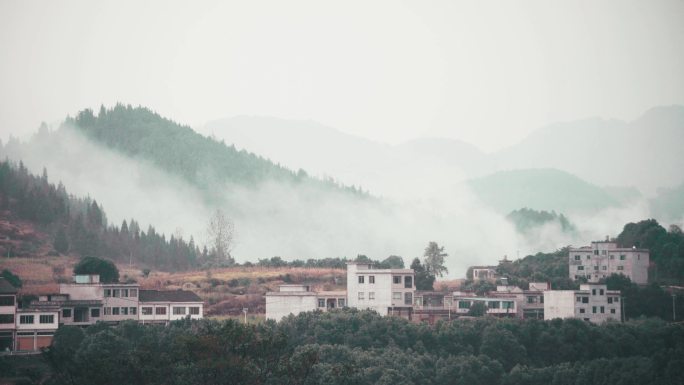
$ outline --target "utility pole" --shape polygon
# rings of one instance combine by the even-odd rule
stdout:
[[[242,310],[244,314],[244,323],[247,324],[247,316],[248,308],[243,308]]]
[[[623,321],[624,323],[627,319],[625,311],[625,297],[621,297],[622,307],[622,315]]]
[[[676,294],[673,293],[672,296],[673,314],[673,322],[676,322]]]

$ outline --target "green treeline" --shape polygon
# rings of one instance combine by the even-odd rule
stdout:
[[[161,116],[146,108],[119,104],[110,109],[102,108],[96,116],[90,108],[79,112],[75,118],[67,118],[65,125],[76,127],[89,138],[132,157],[148,160],[163,170],[181,177],[210,193],[226,183],[244,186],[255,186],[262,182],[271,181],[298,183],[307,183],[331,191],[346,192],[365,197],[367,194],[354,186],[344,186],[331,179],[319,179],[311,177],[303,170],[293,171],[274,163],[269,160],[243,150],[237,150],[234,146],[200,135],[187,126],[183,126]]]
[[[117,326],[96,325],[87,329],[63,327],[58,330],[52,347],[44,353],[53,370],[53,384],[251,384],[487,384],[679,384],[684,376],[684,325],[651,320],[595,325],[577,320],[557,320],[549,321],[485,318],[443,322],[433,326],[412,323],[396,317],[382,317],[373,312],[344,309],[325,313],[313,312],[287,317],[281,323],[267,322],[257,325],[245,325],[232,320],[177,321],[166,327],[125,322]]]
[[[168,239],[150,226],[146,231],[142,230],[135,220],[125,221],[119,226],[108,224],[104,210],[97,202],[88,198],[79,198],[68,194],[61,183],[57,186],[49,183],[46,171],[40,177],[31,175],[21,162],[17,166],[8,161],[1,161],[0,166],[0,210],[7,210],[20,219],[30,221],[53,237],[53,246],[58,253],[71,253],[83,256],[91,256],[106,257],[112,260],[126,262],[131,261],[155,268],[173,271],[199,267],[203,261],[213,259],[205,250],[200,251],[192,238],[188,241],[172,236]],[[30,256],[33,251],[30,243],[24,243],[26,249],[4,251],[11,256]]]

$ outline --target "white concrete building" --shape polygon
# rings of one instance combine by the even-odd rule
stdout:
[[[317,293],[310,290],[309,285],[280,285],[278,292],[268,292],[265,296],[266,305],[265,312],[265,318],[278,321],[291,314],[296,315],[302,312],[312,311],[318,309],[318,302]]]
[[[349,307],[374,310],[381,315],[395,315],[410,318],[412,312],[415,289],[415,278],[413,269],[373,269],[371,265],[366,263],[347,262],[347,295]]]
[[[71,324],[90,324],[99,321],[116,322],[124,320],[137,320],[139,303],[138,294],[140,284],[106,283],[100,283],[99,275],[75,275],[74,283],[60,284],[60,294],[67,295],[70,302],[63,305],[63,316],[71,315],[71,317],[63,317]]]
[[[610,320],[621,321],[621,304],[620,291],[607,290],[606,285],[600,284],[584,284],[580,286],[580,290],[552,290],[544,292],[544,319],[549,320],[557,318],[577,318],[594,323],[600,323]]]
[[[17,291],[5,278],[0,278],[0,351],[9,351],[14,349],[14,344],[16,325],[16,297]]]
[[[33,309],[34,308],[24,309],[18,309],[16,315],[16,341],[15,351],[36,351],[51,345],[53,337],[59,325],[59,308],[55,306],[49,308]]]
[[[190,291],[176,290],[177,291],[139,290],[139,302],[138,321],[144,323],[166,323],[176,320],[185,318],[188,316],[192,319],[201,319],[203,316],[203,301],[194,293]]]
[[[650,258],[649,250],[645,249],[629,248],[619,248],[615,242],[603,241],[605,242],[592,242],[590,246],[569,249],[569,277],[575,280],[585,276],[589,282],[596,282],[613,274],[621,274],[627,276],[635,283],[642,285],[648,284],[648,271]]]

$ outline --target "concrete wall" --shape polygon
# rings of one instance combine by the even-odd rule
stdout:
[[[5,315],[12,315],[15,319],[16,309],[16,296],[13,294],[8,294],[6,295],[2,295],[2,297],[7,297],[11,298],[14,305],[10,306],[0,306],[0,314]],[[0,330],[14,330],[15,326],[15,320],[10,323],[0,323]]]
[[[317,310],[317,298],[314,292],[306,292],[299,295],[280,295],[277,293],[267,293],[265,297],[266,303],[266,318],[279,321],[284,317],[290,314],[296,315],[302,312]]]
[[[575,291],[571,290],[556,290],[552,291],[544,291],[544,320],[551,320],[557,318],[575,318]]]
[[[59,325],[59,311],[18,311],[16,315],[16,327],[17,331],[30,330],[56,330]],[[40,323],[40,315],[52,316],[54,322],[48,323]],[[22,316],[33,316],[33,323],[27,324],[22,324],[20,321]]]
[[[643,285],[648,283],[648,271],[650,256],[648,250],[640,249],[618,248],[615,243],[599,242],[594,242],[591,247],[576,248],[570,249],[568,257],[569,265],[569,278],[574,279],[581,277],[587,277],[590,282],[596,282],[613,274],[621,274],[630,278],[633,282]]]

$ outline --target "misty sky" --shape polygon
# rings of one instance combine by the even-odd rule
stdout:
[[[337,1],[144,2],[130,1],[0,1],[0,139],[5,140],[11,134],[22,137],[36,129],[40,121],[57,122],[83,108],[122,102],[143,105],[175,120],[198,127],[209,120],[247,114],[314,120],[350,133],[393,144],[419,136],[441,136],[465,140],[489,151],[514,143],[534,129],[548,123],[599,115],[629,120],[655,105],[684,104],[684,1]]]

